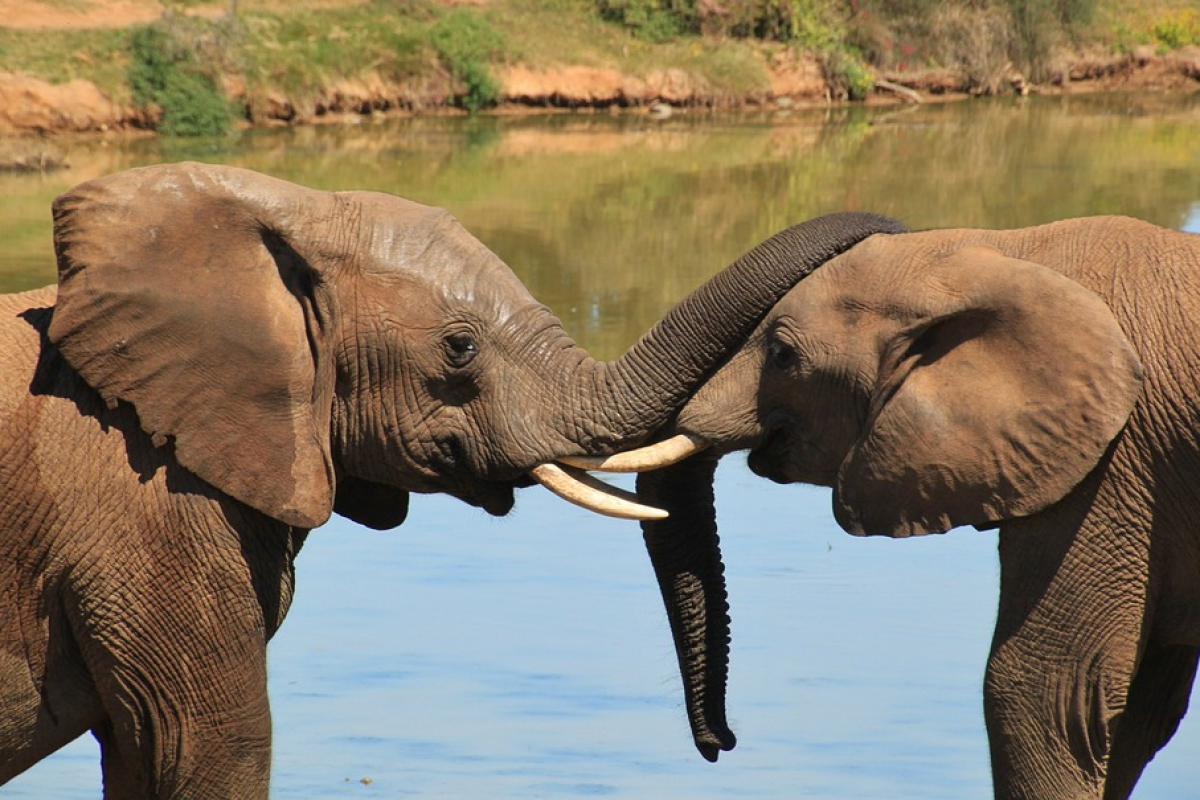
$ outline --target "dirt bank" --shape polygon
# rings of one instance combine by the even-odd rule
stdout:
[[[716,96],[703,79],[677,67],[633,75],[616,67],[570,66],[536,69],[517,64],[497,70],[502,97],[499,113],[555,108],[620,108],[663,115],[681,107],[757,105],[808,106],[838,102],[815,58],[795,55],[791,50],[762,50],[762,63],[769,84],[746,97]],[[55,85],[29,75],[0,72],[0,134],[75,132],[149,128],[153,122],[144,111],[114,101],[86,79]],[[302,105],[283,95],[271,97],[265,107],[249,109],[253,124],[296,124],[370,113],[406,114],[450,111],[447,99],[453,90],[445,78],[416,85],[391,83],[374,76],[331,85],[321,96],[306,98]],[[1119,90],[1143,91],[1200,89],[1200,48],[1193,47],[1158,56],[1150,47],[1130,55],[1069,58],[1053,83],[1034,87],[1015,72],[1007,77],[1003,90],[1017,93]],[[0,26],[7,28],[74,29],[129,26],[151,22],[164,13],[158,0],[78,0],[69,4],[46,4],[29,0],[0,0]],[[906,71],[878,74],[875,93],[867,102],[919,102],[967,95],[967,77],[947,71]],[[238,100],[243,90],[235,78],[226,82],[226,93]]]

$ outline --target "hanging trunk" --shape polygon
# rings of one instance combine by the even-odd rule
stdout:
[[[682,301],[620,359],[573,372],[578,399],[565,405],[576,414],[570,427],[575,442],[594,454],[627,448],[656,431],[749,335],[777,300],[814,269],[873,234],[904,232],[899,222],[873,214],[847,213],[826,216],[790,227],[759,244]],[[666,512],[667,517],[643,520],[644,538],[666,606],[682,677],[689,720],[697,750],[710,762],[737,743],[725,718],[725,694],[729,657],[729,618],[723,568],[716,525],[712,482],[718,457],[701,454],[664,469],[639,475],[637,486],[640,500]]]
[[[696,748],[707,761],[716,761],[720,751],[734,748],[736,740],[725,719],[725,698],[730,642],[727,595],[714,511],[713,479],[718,457],[703,455],[665,469],[639,475],[638,490],[643,499],[670,513],[666,519],[642,522],[644,538],[667,611],[683,681],[687,712]]]

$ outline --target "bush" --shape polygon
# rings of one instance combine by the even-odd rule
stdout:
[[[843,50],[830,50],[821,57],[821,64],[827,83],[836,97],[846,100],[864,100],[874,88],[874,77],[868,66],[854,53]]]
[[[172,29],[173,20],[168,18],[163,22],[135,30],[131,40],[131,63],[128,75],[135,103],[143,106],[156,105],[162,110],[158,130],[165,135],[180,136],[223,135],[231,129],[234,109],[218,87],[213,73],[204,68],[196,54],[204,49]]]
[[[699,34],[778,41],[795,41],[806,46],[826,45],[835,37],[839,14],[835,0],[679,0],[596,0],[601,18],[627,27],[634,36],[651,41],[662,42],[684,35]]]
[[[1200,13],[1193,9],[1179,9],[1156,21],[1153,25],[1151,31],[1153,38],[1166,49],[1177,49],[1190,45],[1200,45]]]
[[[934,64],[963,70],[978,91],[994,91],[1004,60],[1010,60],[1035,83],[1050,78],[1055,51],[1061,45],[1076,40],[1092,19],[1099,0],[852,0],[847,43],[859,47],[870,64],[887,67],[900,64]]]
[[[1002,4],[1009,8],[1012,17],[1013,35],[1013,61],[1036,82],[1042,82],[1050,76],[1053,50],[1062,43],[1076,38],[1077,31],[1092,19],[1096,0],[1007,0]]]
[[[664,42],[685,34],[698,32],[698,24],[692,0],[598,0],[598,8],[601,18],[624,26],[636,37],[654,42]]]
[[[432,44],[439,57],[450,71],[453,78],[465,85],[465,93],[458,101],[473,114],[483,107],[494,105],[500,99],[500,86],[489,69],[489,60],[501,51],[503,40],[499,33],[477,14],[464,10],[456,10],[439,20],[433,27],[430,34]]]
[[[931,21],[935,41],[940,43],[938,49],[947,61],[961,69],[972,93],[988,95],[997,94],[1005,83],[1012,49],[1012,31],[1007,14],[997,7],[975,8],[966,6],[948,5],[936,11]]]

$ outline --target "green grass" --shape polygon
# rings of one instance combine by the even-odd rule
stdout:
[[[0,28],[0,70],[27,73],[53,83],[61,83],[76,79],[90,80],[111,97],[120,102],[130,99],[130,90],[124,75],[128,67],[131,32],[127,29],[71,30],[19,30]]]
[[[162,111],[157,130],[164,134],[175,136],[216,136],[228,133],[232,126],[235,109],[219,87],[220,75],[235,65],[222,63],[241,31],[234,20],[224,19],[214,23],[171,16],[158,23],[134,30],[131,40],[131,60],[128,77],[135,103],[141,106],[157,105]]]
[[[502,88],[492,72],[490,62],[503,51],[503,37],[483,16],[463,9],[454,10],[437,20],[430,31],[430,41],[442,62],[449,70],[455,82],[465,87],[462,95],[454,97],[454,102],[475,113],[482,108],[495,105],[501,97]]]
[[[349,80],[376,78],[396,85],[430,72],[435,62],[425,42],[434,19],[432,7],[418,3],[401,5],[382,3],[320,9],[246,11],[240,17],[248,36],[243,48],[248,101],[252,108],[263,105],[271,96],[281,95],[290,98],[297,106],[306,107],[332,87]]]
[[[783,42],[683,32],[649,35],[625,16],[661,11],[686,14],[698,7],[693,0],[494,0],[480,6],[451,6],[436,0],[236,0],[237,18],[228,17],[235,0],[169,0],[168,33],[197,58],[181,64],[169,92],[200,116],[219,116],[204,85],[241,87],[237,100],[248,117],[257,119],[283,99],[302,117],[312,115],[344,85],[382,86],[380,91],[434,105],[458,104],[475,111],[498,100],[499,78],[506,65],[520,64],[536,69],[575,66],[609,68],[640,79],[668,69],[683,70],[692,89],[716,105],[763,93],[768,88],[766,58],[783,47],[811,50],[844,82],[847,95],[857,97],[869,90],[872,71],[878,68],[940,66],[962,69],[987,90],[1000,86],[998,69],[1010,59],[1045,59],[1048,46],[1066,44],[1121,53],[1146,43],[1162,51],[1200,43],[1200,10],[1194,0],[1152,0],[1132,5],[1118,0],[857,0],[853,14],[838,0],[769,0],[745,6],[768,21],[758,26]],[[0,70],[25,72],[52,82],[86,78],[119,103],[154,100],[142,89],[135,92],[134,30],[0,30]],[[1010,7],[1039,22],[1031,30],[1002,29]],[[962,30],[977,31],[990,45],[962,47]],[[202,6],[207,13],[202,20],[184,14]],[[66,7],[78,0],[50,0]],[[743,33],[755,26],[738,22]]]

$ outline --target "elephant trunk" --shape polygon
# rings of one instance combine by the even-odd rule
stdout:
[[[664,425],[731,352],[741,345],[771,308],[794,285],[820,265],[873,234],[902,232],[906,229],[897,221],[873,213],[844,212],[820,217],[783,230],[756,246],[684,299],[619,359],[570,373],[566,408],[572,417],[562,423],[570,438],[591,454],[603,454],[635,445]]]
[[[713,479],[718,457],[699,456],[659,471],[639,475],[638,490],[643,498],[670,513],[666,519],[642,522],[644,539],[665,604],[683,681],[687,712],[696,748],[707,761],[716,762],[720,751],[733,749],[737,741],[725,717],[725,697],[730,647],[728,603],[713,504]]]

